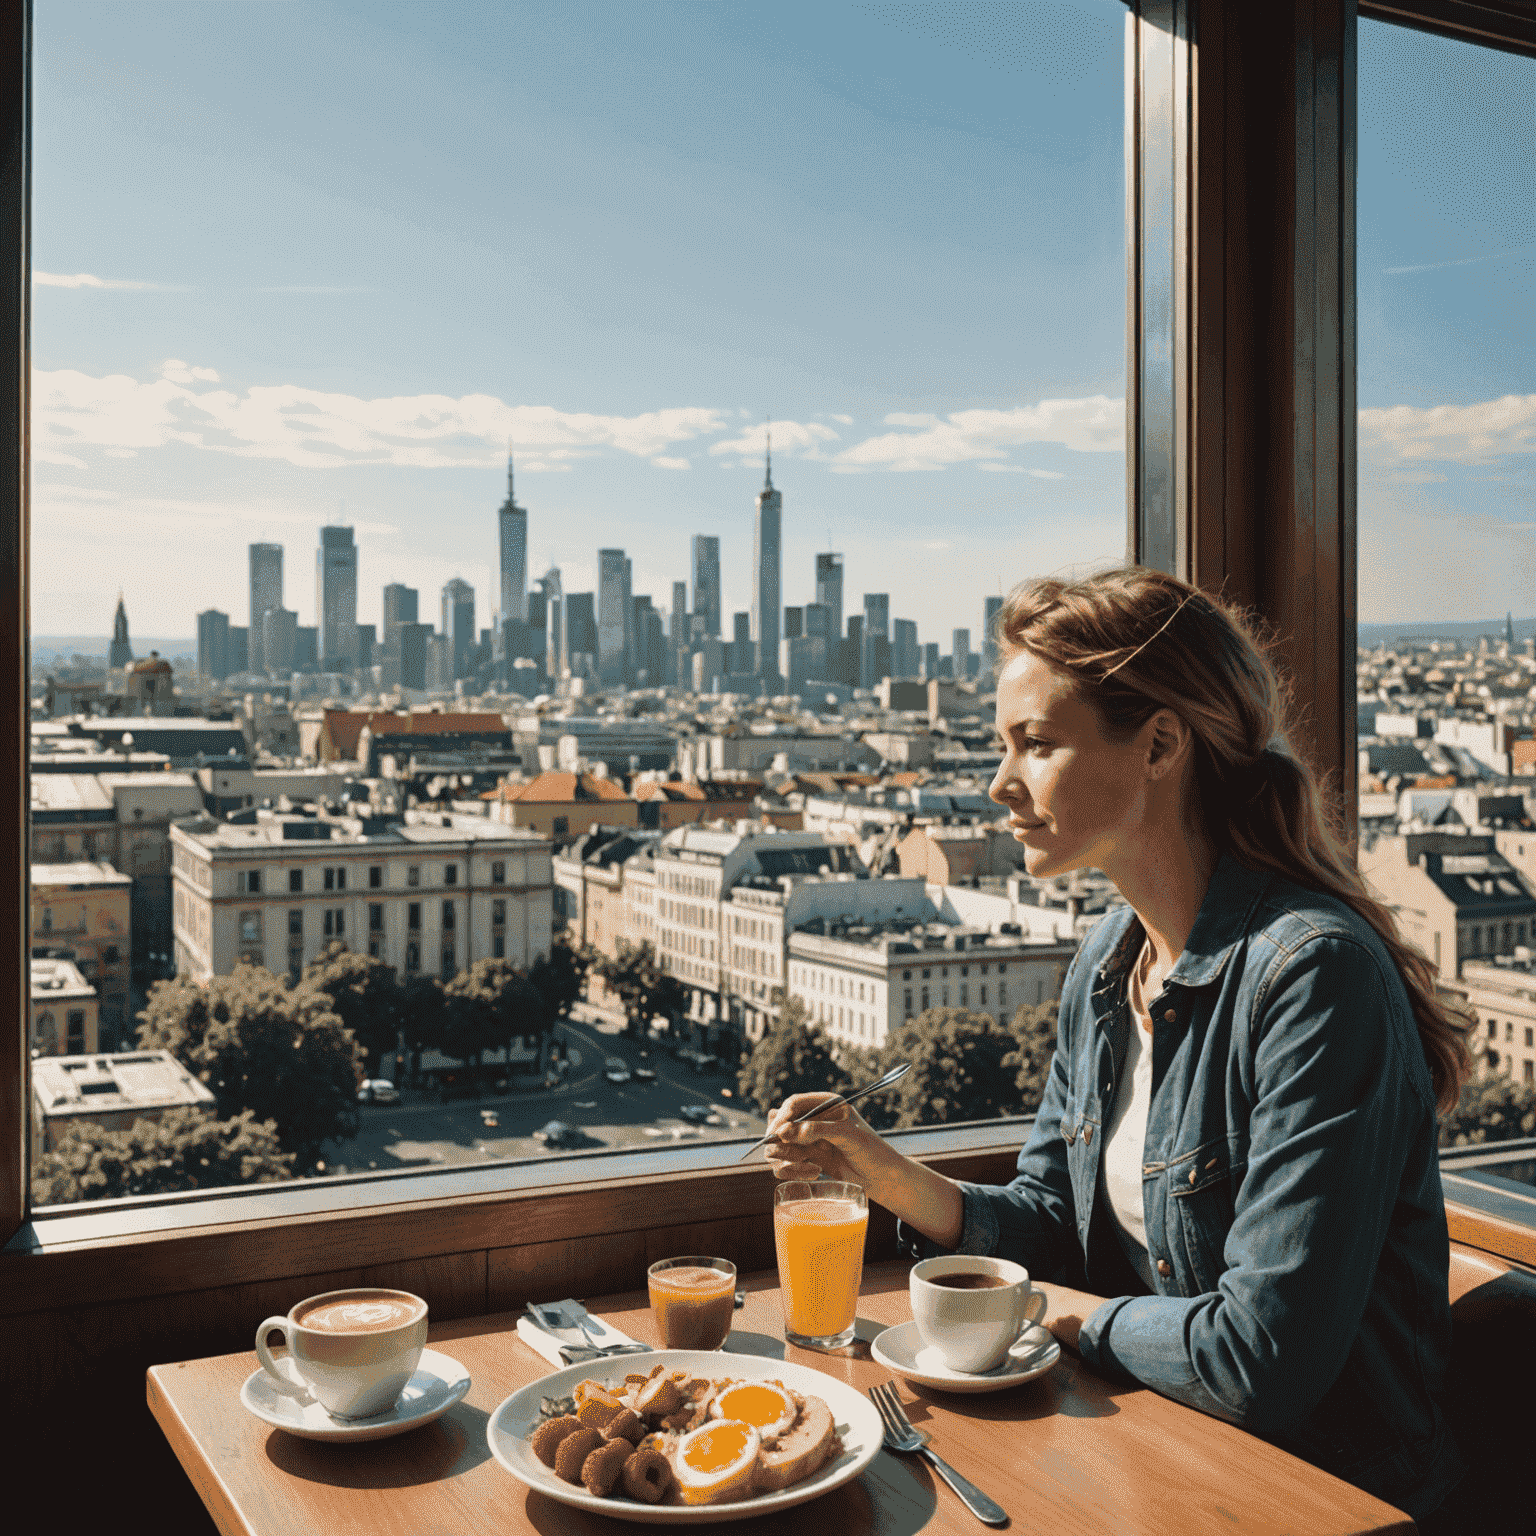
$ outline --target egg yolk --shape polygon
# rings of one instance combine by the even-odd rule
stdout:
[[[717,1472],[729,1467],[741,1457],[748,1444],[749,1430],[746,1425],[739,1423],[726,1423],[717,1428],[700,1431],[690,1442],[682,1456],[688,1467],[700,1472]]]
[[[729,1418],[742,1420],[760,1429],[779,1420],[792,1405],[771,1389],[762,1386],[752,1385],[733,1389],[720,1397],[721,1413]]]

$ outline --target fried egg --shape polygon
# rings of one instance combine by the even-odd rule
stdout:
[[[751,1496],[761,1437],[753,1426],[739,1420],[715,1420],[682,1436],[677,1443],[672,1459],[680,1497],[683,1504],[700,1505],[728,1502]]]
[[[725,1389],[710,1404],[710,1413],[717,1418],[742,1421],[754,1427],[764,1440],[773,1440],[788,1432],[796,1418],[798,1410],[793,1400],[781,1386],[765,1381],[740,1382]]]

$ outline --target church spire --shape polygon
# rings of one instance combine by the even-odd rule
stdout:
[[[113,669],[124,667],[133,659],[128,630],[128,621],[123,595],[120,589],[113,624],[113,634],[109,649],[108,666]]]

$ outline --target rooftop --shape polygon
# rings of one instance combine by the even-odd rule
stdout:
[[[40,1057],[31,1062],[32,1088],[36,1105],[44,1116],[67,1116],[214,1104],[214,1094],[167,1050],[91,1056]]]
[[[30,960],[30,979],[31,997],[34,1002],[88,999],[96,995],[94,987],[88,983],[73,961],[59,959],[35,959]]]
[[[30,865],[30,880],[33,888],[45,887],[82,889],[94,886],[105,887],[131,887],[132,879],[116,870],[109,863],[80,861],[71,863],[35,864]]]

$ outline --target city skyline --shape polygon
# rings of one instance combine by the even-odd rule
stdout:
[[[971,44],[852,5],[787,6],[772,37],[735,9],[658,5],[639,17],[532,11],[518,22],[524,69],[503,80],[481,62],[503,54],[498,10],[462,4],[453,28],[338,0],[306,8],[304,58],[296,65],[286,7],[39,5],[34,320],[33,626],[39,633],[94,631],[123,579],[154,631],[190,634],[198,607],[241,613],[236,571],[193,603],[179,574],[234,543],[306,544],[321,525],[354,526],[364,594],[407,572],[425,592],[462,576],[484,614],[502,608],[497,530],[483,516],[513,438],[531,515],[526,571],[560,568],[566,590],[597,590],[596,549],[628,549],[635,590],[662,599],[700,528],[720,540],[721,614],[751,609],[751,498],[770,410],[786,498],[782,606],[814,601],[808,568],[828,548],[927,635],[978,624],[973,594],[1124,557],[1124,233],[1122,8],[1105,0],[1055,0],[1039,47],[990,65],[980,10]],[[1359,329],[1361,618],[1367,622],[1519,611],[1536,580],[1530,464],[1536,396],[1528,284],[1536,232],[1519,190],[1531,176],[1519,61],[1362,21],[1360,25]],[[416,89],[440,105],[408,147],[380,104],[406,58]],[[737,112],[740,79],[771,79],[778,111],[747,125]],[[77,559],[110,522],[117,560],[110,576]],[[188,103],[173,119],[136,111],[145,92]]]

